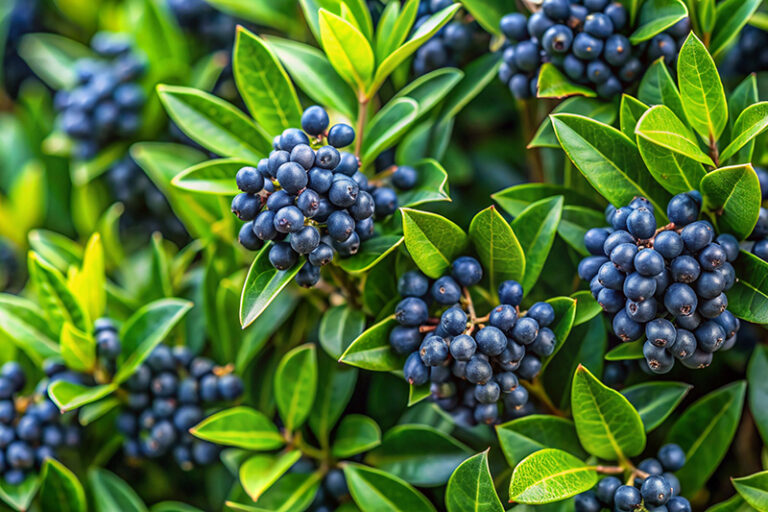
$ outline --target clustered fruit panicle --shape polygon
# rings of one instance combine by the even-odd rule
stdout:
[[[162,344],[156,347],[147,359],[126,382],[124,386],[127,395],[125,409],[118,417],[117,428],[125,437],[123,448],[128,458],[158,458],[170,453],[181,468],[187,471],[197,465],[206,465],[215,461],[220,451],[217,445],[195,438],[188,431],[205,418],[204,406],[223,401],[233,401],[240,397],[244,390],[241,378],[232,373],[231,367],[218,367],[209,358],[193,356],[189,349],[183,346],[169,347]]]
[[[353,143],[356,133],[350,126],[340,123],[329,127],[329,116],[322,107],[313,106],[306,109],[302,116],[302,129],[290,128],[275,138],[273,151],[255,167],[243,167],[237,172],[236,181],[241,192],[232,200],[232,212],[244,222],[239,234],[239,241],[247,250],[260,250],[266,241],[274,242],[269,251],[269,260],[276,269],[285,270],[294,266],[302,255],[307,259],[295,279],[303,286],[312,286],[319,280],[321,267],[331,262],[337,252],[344,258],[357,253],[361,243],[375,236],[374,219],[381,219],[394,213],[399,205],[394,188],[371,183],[359,169],[359,162],[355,154],[338,150]],[[392,170],[389,179],[392,185],[402,190],[413,188],[418,180],[417,172],[413,167],[401,166]]]
[[[557,342],[554,332],[548,327],[556,319],[553,307],[545,302],[534,303],[525,313],[518,310],[523,298],[523,287],[515,281],[504,281],[498,288],[499,303],[487,316],[477,318],[468,288],[479,283],[483,275],[482,265],[474,258],[465,256],[453,261],[450,274],[431,282],[419,271],[408,271],[398,281],[398,291],[404,298],[395,307],[395,319],[400,325],[391,330],[389,341],[396,353],[407,356],[403,370],[406,381],[414,385],[431,384],[432,395],[439,405],[452,413],[458,422],[467,425],[478,423],[494,423],[500,417],[498,402],[502,400],[507,416],[512,416],[528,403],[528,393],[518,380],[533,380],[542,367],[541,358],[552,354]]]
[[[67,377],[62,374],[63,368],[59,365],[48,363],[45,369],[49,380],[40,381],[37,391],[31,396],[22,396],[21,393],[27,381],[24,371],[17,362],[7,362],[0,369],[0,472],[4,481],[11,485],[20,485],[32,471],[39,471],[47,458],[56,458],[56,452],[60,447],[78,445],[80,437],[80,431],[76,424],[65,424],[64,418],[55,404],[48,398],[47,387],[50,382]]]
[[[677,41],[690,32],[690,23],[687,16],[665,32],[640,45],[632,45],[628,37],[630,32],[628,11],[621,3],[607,0],[544,0],[540,10],[527,17],[520,13],[511,13],[502,18],[500,27],[507,40],[502,49],[503,62],[499,70],[499,76],[517,99],[524,99],[537,96],[539,70],[544,63],[552,63],[573,82],[594,87],[600,96],[608,98],[621,93],[638,79],[648,63],[661,57],[670,65],[674,60],[679,46]]]
[[[91,39],[91,47],[100,58],[81,58],[75,64],[78,85],[70,90],[57,91],[54,101],[59,114],[58,123],[63,131],[76,142],[74,155],[82,159],[90,159],[108,143],[118,138],[128,138],[137,134],[141,126],[141,110],[145,102],[145,94],[138,81],[145,69],[145,61],[132,51],[131,43],[119,34],[100,32]]]
[[[698,220],[702,198],[696,190],[674,196],[667,205],[667,216],[671,223],[658,229],[653,206],[646,198],[638,197],[619,209],[611,205],[606,210],[606,219],[611,227],[590,229],[584,236],[585,247],[593,255],[581,260],[578,269],[579,276],[590,284],[590,290],[604,311],[612,315],[612,331],[625,343],[646,337],[642,352],[652,372],[663,374],[671,370],[677,357],[688,368],[703,368],[710,365],[715,351],[731,349],[736,342],[739,320],[727,310],[728,300],[725,292],[735,283],[735,271],[731,264],[739,255],[739,242],[730,234],[715,235],[713,227],[708,221]]]
[[[692,508],[688,500],[680,495],[681,489],[680,480],[673,474],[684,466],[686,459],[684,451],[677,444],[666,444],[660,448],[656,458],[649,458],[642,461],[637,467],[630,482],[625,485],[617,476],[608,476],[601,478],[593,489],[577,495],[574,501],[575,512],[599,512],[606,509],[622,512],[633,512],[639,510],[673,512],[691,512]]]

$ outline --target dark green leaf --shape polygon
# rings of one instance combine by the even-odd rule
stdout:
[[[340,268],[349,273],[359,273],[366,272],[375,266],[389,254],[395,250],[404,240],[404,236],[394,235],[381,235],[365,241],[361,244],[357,254],[351,257],[339,259],[337,263]]]
[[[471,13],[473,18],[488,32],[495,35],[500,36],[501,34],[499,26],[502,17],[509,13],[517,10],[514,0],[464,0],[461,4]]]
[[[635,139],[635,129],[639,120],[649,107],[639,100],[626,94],[622,94],[620,106],[620,130],[631,140]]]
[[[491,206],[480,212],[472,219],[469,230],[469,235],[489,280],[489,288],[495,293],[500,283],[506,280],[522,281],[526,273],[526,255],[513,229],[499,213],[495,207]],[[532,245],[535,237],[535,232],[533,237],[529,237]]]
[[[705,512],[753,512],[754,510],[751,506],[750,507],[738,493],[728,500],[709,507]]]
[[[511,225],[512,231],[516,236],[523,251],[525,263],[525,272],[521,283],[525,292],[531,291],[537,281],[554,241],[556,231],[561,218],[564,200],[563,196],[556,196],[551,198],[539,200],[529,206],[515,218]],[[470,237],[474,236],[470,225]],[[491,236],[492,245],[495,237]]]
[[[327,310],[323,315],[319,328],[319,340],[321,345],[329,355],[335,359],[338,359],[351,343],[363,332],[365,325],[365,316],[362,312],[347,305],[340,305]]]
[[[36,475],[29,474],[21,484],[17,485],[12,485],[6,482],[5,479],[0,480],[0,499],[4,502],[18,511],[27,511],[39,488],[40,480]]]
[[[88,478],[94,501],[95,508],[97,512],[112,512],[116,511],[127,512],[147,512],[146,507],[134,490],[124,481],[112,473],[103,469],[97,468],[91,470],[88,475]]]
[[[541,66],[538,78],[538,84],[537,97],[542,98],[562,98],[577,95],[588,97],[594,97],[598,94],[591,88],[573,83],[552,63],[546,63]]]
[[[643,351],[643,341],[637,341],[635,342],[625,342],[618,345],[612,349],[606,354],[605,359],[610,361],[633,360],[644,358]]]
[[[366,456],[366,463],[395,475],[414,485],[425,487],[436,486],[445,484],[454,470],[471,452],[469,448],[440,431],[425,425],[402,425],[393,428],[386,433],[381,446]]]
[[[289,473],[272,485],[261,497],[257,507],[242,505],[234,506],[235,504],[228,502],[228,506],[240,510],[263,512],[269,511],[274,512],[287,512],[302,511],[307,509],[316,495],[322,479],[322,474],[319,470],[310,474]]]
[[[596,484],[598,476],[594,469],[569,453],[561,450],[547,448],[531,454],[518,465],[513,472],[509,491],[510,499],[520,503],[535,504],[544,504],[563,500],[590,489]]]
[[[667,29],[688,15],[688,11],[684,3],[680,0],[648,0],[644,2],[640,11],[639,26],[630,37],[630,42],[634,45],[647,40]]]
[[[275,373],[274,383],[274,394],[278,409],[287,431],[291,432],[302,425],[306,421],[314,403],[317,386],[317,358],[315,345],[307,344],[295,348],[286,354],[280,362]]]
[[[687,495],[694,493],[708,480],[727,452],[737,428],[741,415],[747,383],[741,381],[730,384],[703,397],[690,406],[677,420],[668,434],[666,441],[677,444],[686,452],[686,465],[675,474],[680,479],[683,491]]]
[[[254,451],[273,450],[284,446],[284,440],[271,420],[261,412],[244,406],[239,406],[221,411],[210,416],[189,431],[195,436],[210,442]]]
[[[514,467],[529,455],[537,451],[548,448],[555,448],[566,451],[579,458],[585,458],[587,454],[581,447],[573,422],[567,419],[546,415],[531,415],[496,426],[496,430],[501,448],[510,467]]]
[[[646,432],[650,432],[662,424],[679,405],[693,386],[684,383],[674,382],[648,382],[634,385],[622,390],[622,393],[636,409],[642,419]]]
[[[761,201],[761,195],[759,181],[755,172],[750,164],[719,168],[709,173],[702,179],[700,189],[704,197],[706,208],[717,213],[716,223],[719,231],[731,233],[739,239],[744,239],[751,233],[758,219]]]
[[[381,430],[374,420],[366,416],[358,414],[347,414],[341,420],[336,432],[334,441],[330,452],[337,458],[349,458],[353,456],[372,449],[378,446],[381,442]]]
[[[40,493],[40,503],[44,510],[55,510],[63,512],[85,512],[87,508],[85,493],[83,487],[74,474],[62,464],[54,459],[48,458],[44,463],[41,476],[42,482]]]
[[[666,64],[663,58],[658,58],[650,67],[643,77],[640,84],[638,92],[638,99],[648,105],[659,105],[663,104],[672,110],[679,119],[685,119],[685,114],[680,93],[675,83],[670,74]]]
[[[445,499],[445,504],[448,512],[460,512],[471,510],[478,512],[503,512],[504,509],[495,490],[488,462],[488,449],[467,459],[458,466],[449,479],[446,490]]]
[[[543,368],[546,368],[549,363],[552,359],[564,345],[574,324],[576,313],[576,300],[569,297],[554,297],[545,301],[552,306],[555,312],[555,321],[551,328],[556,337],[556,345],[554,351],[550,356],[543,359]]]
[[[768,510],[768,471],[765,471],[744,477],[732,479],[734,487],[744,500],[756,510]]]
[[[638,136],[666,149],[670,150],[707,165],[713,166],[714,163],[709,156],[705,154],[699,146],[696,137],[670,109],[663,105],[655,105],[645,112],[638,122],[635,132]]]
[[[439,215],[401,207],[405,244],[418,267],[428,276],[434,278],[440,277],[450,265],[453,259],[461,253],[466,245],[467,236],[460,227],[449,220]]]
[[[418,180],[415,187],[407,191],[398,193],[398,200],[401,207],[411,207],[430,202],[450,200],[448,190],[448,177],[446,172],[440,163],[433,159],[426,159],[415,163],[414,166],[418,173]]]
[[[464,73],[460,70],[448,67],[444,67],[430,72],[415,79],[403,88],[395,95],[393,99],[405,97],[412,99],[418,103],[418,116],[421,117],[428,112],[448,95],[464,77]],[[415,5],[415,1],[410,2]]]
[[[751,105],[743,110],[733,125],[732,135],[733,139],[723,151],[720,156],[723,161],[727,160],[738,152],[742,147],[768,128],[768,102],[761,102]]]
[[[733,124],[742,112],[751,105],[758,102],[758,88],[757,81],[754,74],[751,74],[740,83],[728,97],[730,130],[733,134]],[[734,162],[751,162],[755,145],[755,141],[753,140],[746,143],[742,149],[738,151],[734,158]]]
[[[367,125],[363,136],[361,162],[364,167],[371,162],[384,150],[395,145],[417,118],[419,113],[419,104],[409,97],[402,97],[393,100],[382,108]]]
[[[571,408],[577,432],[582,445],[589,453],[605,460],[617,460],[623,457],[632,457],[641,453],[645,447],[646,437],[641,417],[627,399],[618,392],[604,385],[583,366],[579,366],[574,375],[571,397]]]
[[[324,446],[328,444],[330,432],[340,417],[350,400],[354,391],[358,373],[357,369],[341,364],[325,355],[321,354],[318,361],[318,380],[321,384],[318,388],[313,411],[309,418],[309,424],[316,436]]]
[[[276,296],[275,300],[268,306],[255,322],[246,329],[240,345],[235,363],[238,373],[244,373],[245,369],[264,347],[270,338],[285,322],[293,313],[299,301],[299,295],[290,290]]]
[[[249,161],[238,159],[214,159],[189,167],[172,179],[171,184],[181,189],[193,192],[231,197],[239,193],[235,180],[235,176],[240,168],[249,165]]]
[[[343,466],[344,473],[352,496],[356,504],[364,510],[385,510],[395,512],[410,512],[414,511],[427,512],[436,512],[435,508],[428,499],[406,482],[395,476],[383,471],[357,464],[349,463]]]
[[[565,204],[569,205],[587,207],[595,207],[597,200],[567,187],[560,185],[541,183],[525,183],[502,190],[492,195],[492,198],[508,213],[513,216],[517,216],[526,208],[531,204],[545,198],[549,198],[555,196],[563,196]],[[601,209],[606,204],[598,202],[598,205]]]
[[[340,362],[372,371],[389,371],[401,369],[402,363],[391,348],[389,342],[389,334],[391,330],[397,323],[392,314],[363,332],[346,350],[339,359]]]
[[[765,378],[768,373],[768,349],[764,346],[756,346],[749,362],[747,373],[750,410],[754,418],[755,424],[764,441],[768,439],[768,379]]]
[[[730,43],[742,30],[752,15],[760,5],[760,0],[725,0],[717,3],[716,12],[716,22],[713,32],[714,36],[710,45],[710,50],[713,56],[717,57],[728,48]]]
[[[616,109],[613,103],[604,101],[597,99],[580,96],[575,96],[567,99],[559,104],[552,112],[552,114],[563,113],[567,113],[581,115],[609,125],[615,121],[616,117]],[[541,124],[533,138],[528,145],[527,148],[544,147],[548,147],[559,148],[560,146],[555,135],[552,126],[551,121],[548,116]]]
[[[269,260],[270,245],[268,243],[256,256],[250,268],[243,287],[240,306],[240,321],[243,329],[253,323],[264,311],[275,298],[293,279],[300,269],[300,265],[296,265],[290,269],[284,271],[276,270]]]
[[[751,322],[762,324],[768,324],[768,279],[768,263],[749,252],[742,251],[735,263],[735,268],[739,278],[732,289],[728,291],[729,309],[733,314],[742,319]]]
[[[661,146],[642,137],[638,136],[637,143],[640,153],[647,167],[658,183],[672,194],[676,194],[691,190],[698,189],[700,181],[706,173],[705,168],[699,162],[684,155]]]
[[[457,86],[451,91],[442,108],[439,119],[439,124],[444,126],[446,120],[454,117],[473,99],[496,77],[497,70],[501,63],[500,55],[493,53],[488,53],[468,63],[463,69],[464,76]]]
[[[589,321],[596,316],[601,313],[602,309],[599,303],[595,300],[590,291],[584,290],[573,293],[570,297],[576,300],[576,316],[574,322],[574,326],[580,325]]]

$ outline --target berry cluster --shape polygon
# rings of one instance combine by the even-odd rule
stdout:
[[[501,399],[508,414],[513,414],[528,403],[528,391],[519,383],[519,379],[532,380],[541,368],[541,358],[552,354],[556,345],[556,336],[548,326],[556,319],[554,309],[547,302],[537,302],[524,314],[518,310],[523,297],[522,285],[514,281],[503,281],[498,290],[500,304],[484,317],[477,318],[468,288],[480,282],[484,271],[476,259],[464,256],[452,262],[451,274],[441,277],[432,283],[418,271],[405,272],[398,282],[398,291],[405,298],[396,305],[395,318],[400,325],[390,331],[389,341],[396,353],[408,356],[404,365],[404,375],[409,384],[420,385],[430,382],[432,394],[440,406],[449,411],[464,424],[493,423],[499,416],[498,403]]]
[[[125,436],[124,451],[129,458],[157,458],[171,452],[181,469],[188,470],[196,465],[206,465],[215,461],[219,452],[218,446],[193,437],[188,430],[205,418],[203,406],[215,402],[236,400],[244,391],[241,378],[231,372],[231,367],[217,367],[212,360],[202,357],[193,357],[188,348],[181,346],[171,348],[162,344],[156,347],[147,359],[125,383],[127,394],[125,410],[118,417],[117,428]]]
[[[599,512],[605,508],[620,512],[629,512],[640,510],[674,512],[691,512],[691,505],[687,499],[679,495],[681,491],[681,485],[674,473],[684,466],[686,458],[682,449],[677,444],[666,444],[660,448],[656,458],[645,459],[638,465],[632,481],[625,486],[619,478],[612,476],[607,476],[599,480],[595,488],[575,496],[574,506],[576,512]]]
[[[276,269],[285,270],[294,266],[302,254],[307,260],[295,278],[303,286],[312,286],[319,280],[321,267],[331,262],[336,252],[345,257],[356,254],[361,243],[375,236],[374,219],[381,219],[395,212],[399,203],[394,188],[370,184],[360,169],[356,155],[337,149],[349,146],[355,140],[355,132],[348,124],[335,124],[328,129],[329,119],[327,112],[319,106],[311,106],[304,111],[301,122],[303,130],[291,127],[275,138],[273,151],[255,167],[242,167],[236,175],[237,186],[242,192],[232,200],[232,212],[245,222],[239,233],[239,241],[247,250],[259,250],[267,240],[274,242],[269,251],[269,260]],[[392,172],[390,179],[392,185],[402,190],[414,188],[418,177],[415,168],[402,166]]]
[[[47,398],[47,386],[49,381],[41,381],[36,394],[29,397],[19,395],[26,384],[26,374],[17,362],[9,362],[0,367],[0,470],[6,483],[12,485],[20,485],[31,471],[39,471],[46,458],[56,458],[57,449],[64,446],[75,446],[79,441],[79,430],[76,425],[65,425],[62,421],[62,416],[54,403]],[[49,374],[50,381],[57,380],[55,374],[60,372],[61,368],[56,366],[55,371],[50,363],[46,369]]]
[[[463,20],[455,19],[444,26],[427,42],[416,51],[413,62],[413,70],[416,75],[422,75],[442,67],[458,67],[471,54],[473,49],[487,47],[487,40],[486,33],[480,28],[478,23],[470,19]],[[430,0],[420,2],[415,23],[413,28],[414,32],[434,14],[453,4],[453,0]]]
[[[578,269],[579,276],[590,283],[590,290],[604,311],[611,314],[613,331],[624,343],[646,337],[643,352],[649,367],[655,373],[666,373],[672,369],[676,357],[688,368],[703,368],[710,365],[714,351],[730,349],[735,343],[740,321],[727,310],[728,301],[725,293],[735,282],[735,271],[731,264],[739,255],[739,244],[731,234],[721,234],[715,239],[714,229],[708,221],[698,221],[702,197],[696,190],[674,196],[666,207],[670,223],[657,230],[653,206],[645,198],[637,197],[627,206],[616,209],[611,205],[606,210],[606,219],[611,227],[590,229],[584,236],[585,247],[593,255],[581,260]]]
[[[311,504],[307,509],[310,512],[330,512],[338,509],[343,504],[351,500],[348,486],[343,471],[337,468],[332,468],[325,475],[320,486],[317,491]],[[314,462],[309,459],[303,458],[298,461],[289,469],[289,473],[300,474],[307,474],[314,473],[318,469]]]
[[[656,36],[648,43],[633,47],[627,36],[629,18],[627,10],[621,3],[607,0],[544,0],[540,10],[527,17],[520,13],[511,13],[502,18],[500,26],[508,41],[502,49],[503,62],[499,70],[499,76],[517,99],[525,99],[537,95],[539,68],[547,61],[555,65],[573,82],[594,87],[600,96],[608,98],[619,94],[638,79],[644,68],[643,59],[655,60],[663,55],[669,64],[677,53],[677,46],[672,36],[682,37],[691,29],[687,17],[666,32]]]
[[[113,165],[106,174],[106,181],[114,198],[125,206],[125,213],[121,218],[121,228],[125,230],[131,230],[143,235],[157,231],[161,232],[164,236],[184,246],[187,236],[184,227],[172,211],[166,198],[130,156],[126,156]]]
[[[235,19],[230,15],[220,12],[203,0],[168,0],[168,4],[174,16],[183,30],[193,34],[202,40],[209,48],[222,48],[231,44],[236,24]]]
[[[761,206],[757,223],[749,237],[749,241],[754,241],[752,248],[752,253],[763,260],[768,262],[768,209]],[[754,167],[759,180],[761,192],[761,198],[763,202],[768,198],[768,171],[759,167]]]
[[[78,81],[75,89],[57,91],[55,98],[55,106],[59,112],[58,123],[63,131],[76,141],[75,154],[78,158],[87,159],[94,157],[101,148],[116,138],[126,138],[136,135],[141,125],[141,110],[145,102],[145,94],[138,81],[145,69],[145,62],[133,52],[130,42],[121,35],[101,31],[92,38],[91,47],[100,58],[80,58],[75,65]]]

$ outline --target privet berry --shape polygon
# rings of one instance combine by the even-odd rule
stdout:
[[[701,195],[694,191],[674,196],[667,206],[667,216],[672,223],[657,230],[653,206],[645,198],[636,198],[629,205],[618,208],[610,206],[606,209],[606,219],[610,227],[589,229],[584,238],[585,246],[592,255],[582,260],[578,268],[579,276],[590,284],[590,290],[605,312],[612,314],[612,330],[622,341],[629,342],[645,337],[643,353],[650,370],[656,373],[666,373],[672,369],[676,358],[689,368],[703,368],[710,364],[714,352],[734,347],[740,322],[727,308],[728,302],[725,293],[735,282],[735,271],[731,264],[738,255],[738,241],[730,234],[716,236],[710,222],[697,220],[701,206]]]
[[[304,262],[295,280],[303,286],[313,286],[320,278],[320,267],[330,263],[337,253],[342,257],[352,256],[358,252],[361,243],[375,236],[375,219],[381,219],[394,213],[398,207],[397,196],[393,188],[369,184],[367,177],[359,170],[359,162],[353,154],[339,149],[351,145],[355,138],[355,131],[345,123],[331,126],[327,112],[321,106],[311,106],[304,111],[301,121],[302,129],[290,128],[274,139],[274,150],[255,167],[248,166],[239,169],[235,178],[241,193],[235,196],[231,205],[233,213],[246,223],[241,227],[238,237],[242,246],[251,251],[260,250],[267,241],[273,242],[268,254],[271,264],[279,270],[287,270],[298,263],[301,255]],[[417,177],[415,168],[392,168],[389,174],[390,182],[400,190],[407,190],[416,185]]]
[[[537,95],[539,69],[545,63],[551,63],[560,69],[571,81],[594,88],[601,97],[611,97],[617,95],[636,81],[651,62],[663,56],[669,65],[674,62],[681,40],[690,30],[690,22],[686,17],[665,32],[640,45],[631,45],[629,38],[631,31],[627,9],[619,2],[580,0],[544,0],[540,10],[527,17],[521,13],[511,13],[501,18],[500,27],[507,41],[501,50],[503,62],[498,73],[499,78],[507,85],[516,98],[525,99]]]
[[[626,512],[638,510],[667,510],[677,512],[692,512],[690,502],[681,496],[680,483],[674,473],[682,468],[685,463],[685,453],[677,444],[666,444],[660,449],[656,458],[645,459],[638,465],[631,481],[625,484],[617,476],[606,476],[600,479],[594,488],[575,496],[573,509],[577,512],[599,512],[604,509]]]
[[[462,424],[494,423],[501,417],[499,401],[503,404],[504,416],[510,417],[519,414],[528,401],[528,393],[519,380],[533,380],[541,368],[541,359],[552,354],[557,343],[555,334],[549,327],[555,320],[554,308],[546,302],[535,303],[526,312],[520,313],[519,308],[524,294],[521,285],[514,281],[503,282],[499,287],[500,304],[483,317],[477,318],[470,300],[469,288],[479,283],[483,276],[482,265],[472,257],[462,256],[452,262],[450,274],[441,277],[432,283],[417,270],[403,273],[398,282],[398,292],[405,297],[395,307],[395,318],[399,324],[390,332],[389,341],[394,351],[407,357],[403,368],[405,379],[414,386],[430,383],[432,399]]]
[[[234,401],[240,397],[243,391],[243,383],[239,377],[231,373],[231,366],[223,367],[216,366],[213,361],[204,357],[194,357],[187,347],[179,346],[172,348],[160,343],[123,386],[126,393],[125,405],[117,420],[117,430],[125,436],[123,447],[125,455],[130,458],[158,458],[170,454],[182,469],[188,470],[197,465],[206,465],[216,461],[220,448],[213,444],[193,437],[188,431],[206,417],[205,409],[213,403]]]
[[[138,81],[145,71],[144,59],[134,52],[130,42],[122,35],[106,32],[99,32],[91,39],[91,47],[99,58],[82,58],[77,60],[74,66],[78,84],[71,90],[60,90],[55,95],[54,104],[58,112],[57,123],[64,132],[75,141],[74,156],[83,159],[93,158],[99,150],[117,138],[129,138],[137,134],[141,126],[141,110],[145,102],[145,94]]]

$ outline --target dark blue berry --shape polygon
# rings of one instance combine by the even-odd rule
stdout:
[[[514,306],[518,306],[521,304],[523,296],[523,288],[517,281],[510,280],[502,282],[499,286],[498,291],[499,300],[501,304],[506,304]]]
[[[537,376],[542,366],[541,360],[533,354],[526,354],[522,359],[516,372],[520,379],[531,381]]]
[[[401,325],[413,327],[417,327],[425,323],[428,318],[428,309],[426,304],[422,299],[414,297],[407,297],[398,303],[395,309],[395,318]]]
[[[535,319],[528,317],[519,318],[513,329],[513,338],[519,343],[523,345],[528,345],[534,342],[539,333],[539,324]]]
[[[545,327],[551,324],[555,318],[554,308],[549,303],[543,302],[538,302],[530,307],[526,315],[527,317],[532,318],[537,321],[538,325],[541,327]]]
[[[475,338],[479,351],[489,356],[497,356],[503,352],[507,345],[507,339],[504,333],[498,328],[492,326],[488,326],[481,329],[475,334]]]
[[[614,492],[614,505],[618,511],[625,512],[630,512],[639,508],[642,503],[642,497],[640,491],[634,487],[626,485],[622,485]]]
[[[493,374],[492,368],[488,361],[484,358],[474,354],[467,363],[465,373],[466,371],[466,377],[469,382],[476,384],[483,384],[491,378]]]
[[[359,189],[358,185],[352,180],[347,178],[334,181],[331,186],[328,192],[328,197],[331,203],[339,207],[345,208],[353,205],[358,197]]]
[[[422,336],[417,327],[407,327],[399,325],[394,327],[390,333],[389,338],[390,344],[396,353],[405,355],[417,350],[422,340]],[[453,350],[455,339],[451,345],[451,350]]]
[[[392,184],[399,189],[404,190],[409,190],[416,186],[418,179],[418,173],[415,168],[408,166],[399,166],[392,175]]]
[[[398,205],[398,199],[394,190],[388,187],[379,187],[373,191],[372,195],[375,205],[375,214],[377,218],[383,218],[394,213],[397,209]]]
[[[688,255],[682,255],[672,260],[669,268],[671,273],[672,279],[677,282],[690,284],[696,281],[701,273],[701,268],[698,262],[692,257]]]
[[[710,224],[705,221],[696,221],[684,227],[681,233],[681,235],[685,248],[690,251],[696,253],[713,241],[713,230]]]
[[[321,135],[327,128],[329,124],[329,117],[325,109],[317,105],[313,105],[304,110],[301,120],[302,129],[308,134],[316,136]]]
[[[301,211],[298,207],[291,205],[280,208],[275,214],[273,222],[276,230],[281,233],[293,233],[299,231],[304,225],[305,218]]]
[[[474,258],[466,256],[462,256],[453,261],[451,268],[451,274],[456,281],[463,286],[471,286],[479,283],[483,275],[482,265]]]
[[[527,23],[528,23],[526,16],[520,13],[513,13],[503,16],[500,22],[500,27],[503,34],[508,38],[515,41],[521,41],[527,39],[528,35]]]
[[[643,334],[643,325],[633,321],[622,308],[614,317],[612,321],[612,328],[615,335],[625,342],[633,341],[639,339]]]
[[[577,34],[573,41],[572,50],[575,56],[581,59],[589,61],[596,59],[602,52],[604,44],[602,40],[595,37],[584,32]]]
[[[642,484],[640,491],[645,504],[653,506],[660,506],[666,504],[671,495],[671,487],[668,481],[663,476],[653,475],[645,479]]]
[[[298,257],[297,253],[292,249],[289,243],[285,242],[276,242],[270,249],[268,257],[271,264],[278,270],[286,270],[292,267],[296,264]]]
[[[413,352],[407,357],[403,370],[406,381],[413,385],[421,385],[426,383],[429,377],[428,369],[424,364],[418,352]]]
[[[355,131],[351,126],[341,123],[332,126],[328,133],[328,143],[337,148],[342,148],[351,144],[355,138]]]
[[[698,304],[698,300],[696,294],[691,287],[683,283],[673,283],[667,290],[664,297],[664,302],[665,306],[670,313],[675,316],[685,316],[690,315],[695,312]]]
[[[403,296],[423,297],[428,292],[429,284],[428,279],[418,271],[414,270],[415,271],[409,271],[403,274],[398,281],[398,292]]]
[[[436,280],[431,287],[431,294],[434,300],[441,304],[453,304],[459,301],[461,297],[461,289],[454,279],[448,276],[444,276]]]

